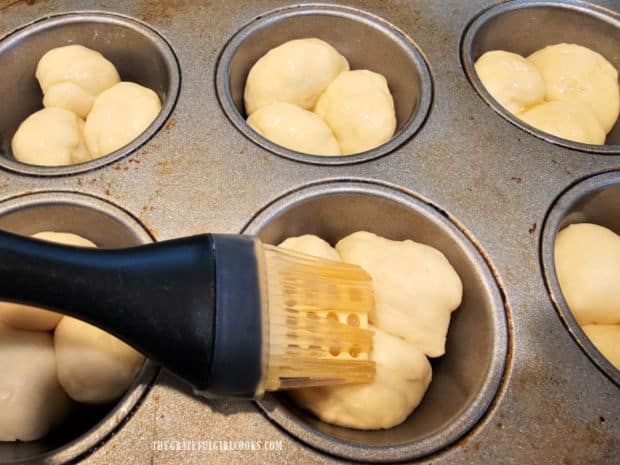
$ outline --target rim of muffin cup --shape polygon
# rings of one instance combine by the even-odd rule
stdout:
[[[256,235],[267,243],[276,244],[288,237],[314,233],[334,245],[337,240],[355,231],[366,230],[395,240],[411,239],[434,246],[443,252],[458,271],[464,286],[463,303],[452,315],[444,356],[429,360],[433,367],[433,379],[421,403],[405,422],[387,430],[363,431],[327,424],[299,407],[284,393],[269,394],[257,402],[265,415],[295,438],[320,451],[345,459],[366,462],[390,462],[416,459],[446,448],[474,428],[487,413],[498,393],[507,367],[507,358],[510,342],[507,311],[499,285],[483,255],[462,230],[442,211],[424,199],[387,184],[362,180],[335,180],[310,184],[286,194],[267,205],[251,219],[241,232]],[[450,386],[461,381],[471,390],[465,394],[450,392]],[[464,368],[466,358],[475,354],[480,357],[475,368]],[[397,214],[398,222],[389,220],[390,215]],[[477,347],[469,351],[463,349],[472,344]],[[333,214],[326,213],[330,207],[335,209]],[[409,230],[413,226],[420,234]],[[451,399],[461,396],[452,404]],[[475,371],[466,375],[467,370]]]
[[[17,117],[11,115],[8,125],[0,119],[0,167],[16,173],[37,176],[58,176],[82,173],[113,163],[135,151],[155,136],[172,113],[179,95],[181,79],[180,67],[172,46],[163,36],[148,25],[136,19],[115,13],[85,11],[64,13],[43,18],[18,28],[0,39],[0,67],[4,56],[19,56],[22,62],[19,70],[7,69],[6,76],[14,75],[24,81],[31,102],[26,111],[18,112],[12,110],[10,114],[17,113]],[[150,88],[158,94],[162,107],[159,114],[147,128],[129,144],[107,155],[79,164],[52,166],[42,166],[23,163],[14,159],[11,148],[11,140],[20,123],[33,113],[43,108],[42,101],[43,95],[35,76],[36,65],[45,52],[53,48],[77,43],[100,52],[115,65],[122,79],[132,81]],[[96,25],[100,30],[98,34],[84,34],[80,36],[74,31],[60,35],[56,32],[83,25]],[[13,83],[0,83],[0,87],[12,85],[11,95],[15,94],[13,98],[24,106],[22,92],[16,93]],[[142,56],[143,67],[136,65],[136,59]],[[44,38],[50,38],[49,46],[39,42],[45,42]],[[38,100],[38,106],[34,105],[34,91]],[[156,84],[155,88],[148,86],[152,82]]]
[[[433,98],[433,85],[431,73],[426,59],[417,44],[405,33],[387,21],[364,10],[342,5],[317,3],[306,5],[295,5],[266,12],[239,29],[228,42],[220,54],[216,70],[216,89],[219,102],[225,114],[236,128],[253,143],[281,157],[300,162],[317,165],[350,165],[375,159],[391,153],[411,139],[422,127],[429,113]],[[243,100],[243,92],[248,72],[255,62],[271,49],[289,40],[316,37],[329,43],[350,62],[352,70],[367,69],[385,76],[394,100],[397,119],[397,129],[391,139],[378,147],[357,154],[333,156],[321,156],[294,151],[272,142],[258,133],[247,124]],[[354,27],[382,38],[400,58],[385,58],[385,66],[381,69],[374,65],[369,66],[368,51],[361,42],[357,45],[358,55],[347,49],[352,42],[351,38],[346,39],[334,28],[327,29],[310,20],[303,29],[294,28],[280,40],[267,39],[264,46],[256,47],[256,41],[265,37],[267,31],[284,27],[291,21],[318,17],[341,22],[343,26]],[[390,77],[386,66],[403,67],[406,63],[408,75],[396,72]],[[239,70],[231,70],[239,57]],[[401,109],[398,103],[407,103],[410,108]],[[366,47],[372,42],[364,35]]]
[[[0,229],[26,235],[44,231],[68,232],[80,235],[102,246],[109,244],[112,248],[151,243],[153,239],[136,218],[122,209],[104,200],[84,194],[60,191],[50,191],[18,196],[0,202]],[[146,358],[136,377],[123,396],[111,403],[98,406],[92,406],[76,403],[73,407],[73,413],[82,409],[97,410],[89,413],[89,418],[77,417],[77,421],[85,422],[76,427],[71,418],[53,428],[47,436],[37,441],[27,442],[0,442],[0,464],[36,465],[44,462],[51,465],[68,463],[85,456],[104,443],[133,415],[149,391],[159,371],[159,366]],[[8,461],[2,460],[2,446],[10,450]],[[66,421],[72,421],[68,437],[63,437],[67,432]]]
[[[616,233],[620,235],[620,170],[592,176],[578,182],[567,189],[556,199],[551,207],[542,230],[541,251],[542,266],[545,282],[549,295],[560,318],[573,339],[594,365],[620,388],[620,373],[594,345],[582,329],[574,316],[563,295],[556,271],[554,252],[556,235],[565,227],[571,224],[586,223],[592,223],[607,227]],[[615,205],[608,196],[612,196],[615,201]],[[610,206],[616,206],[614,210],[610,211]]]
[[[555,13],[574,14],[574,19],[579,16],[588,21],[592,20],[616,29],[616,50],[620,45],[620,14],[585,2],[569,0],[509,0],[509,1],[492,6],[478,14],[466,27],[461,39],[460,54],[461,64],[470,83],[481,99],[503,118],[527,133],[555,145],[583,152],[606,155],[620,155],[620,116],[607,136],[604,145],[587,144],[568,140],[542,131],[526,123],[506,109],[490,95],[478,76],[474,66],[475,61],[486,51],[495,50],[503,50],[520,54],[526,56],[547,46],[563,42],[581,44],[576,40],[558,38],[557,40],[543,41],[524,55],[518,48],[519,40],[531,42],[534,33],[521,32],[519,37],[514,37],[512,42],[518,45],[511,47],[494,47],[492,33],[486,35],[488,26],[505,15],[530,10],[549,9]],[[606,59],[611,61],[612,56],[616,60],[613,64],[620,73],[620,59],[616,53],[607,53]],[[583,27],[579,29],[579,34],[586,38],[592,35],[592,28]],[[483,39],[491,43],[477,54],[476,49]]]

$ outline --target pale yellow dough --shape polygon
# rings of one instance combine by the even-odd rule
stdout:
[[[288,41],[270,50],[254,64],[249,73],[246,83],[244,94],[246,114],[250,115],[259,108],[277,102],[285,102],[297,105],[304,109],[311,110],[314,106],[318,98],[327,87],[341,72],[349,69],[348,61],[329,44],[317,38],[308,38]]]
[[[618,72],[610,62],[598,53],[585,47],[574,44],[561,43],[546,47],[530,55],[527,59],[538,68],[545,82],[546,88],[545,100],[550,101],[558,100],[576,102],[589,106],[604,132],[608,133],[614,125],[618,117],[620,109],[620,98],[618,82]]]
[[[39,62],[36,71],[36,75],[44,94],[44,106],[63,108],[72,111],[82,118],[86,117],[96,96],[120,81],[119,75],[114,65],[100,53],[80,45],[69,45],[52,49],[45,53]]]
[[[158,115],[161,109],[161,103],[157,94],[152,90],[140,85],[130,82],[121,82],[104,91],[96,98],[91,111],[88,115],[84,128],[84,133],[89,152],[95,158],[103,156],[121,148],[135,139],[149,126]]]
[[[329,423],[359,429],[387,429],[402,423],[420,403],[430,383],[432,375],[431,366],[423,353],[413,345],[376,327],[368,326],[375,332],[371,357],[376,362],[376,375],[374,381],[368,384],[335,386],[294,390],[290,394],[300,405],[314,413],[318,418]],[[287,239],[278,246],[330,260],[341,260],[338,252],[322,239],[311,234]],[[377,301],[377,312],[385,311]]]
[[[620,324],[620,236],[607,228],[593,224],[583,223],[570,225],[559,232],[556,238],[554,251],[556,271],[563,296],[576,319],[580,325],[599,324]]]
[[[335,246],[343,261],[359,265],[372,276],[375,293],[376,311],[369,316],[370,323],[389,333],[402,338],[415,346],[430,357],[437,357],[445,354],[445,342],[452,311],[460,305],[462,297],[462,284],[459,276],[444,255],[435,248],[409,240],[395,241],[383,238],[368,232],[356,232],[339,241]]]
[[[543,102],[545,95],[545,83],[539,71],[534,65],[518,54],[497,50],[484,53],[475,63],[475,69],[482,83],[493,98],[509,111],[514,114],[518,114],[535,105]]]
[[[134,379],[143,361],[143,356],[118,339],[93,326],[73,318],[64,316],[58,325],[54,334],[54,343],[57,357],[58,377],[61,385],[70,397],[79,402],[91,404],[99,404],[114,401],[124,393]]]
[[[50,429],[64,419],[72,404],[58,383],[55,356],[51,335],[47,333],[16,330],[0,323],[0,441],[33,441],[45,436]]]
[[[34,331],[51,331],[56,327],[62,316],[61,314],[25,305],[6,302],[0,302],[0,320],[12,328]],[[32,237],[43,240],[69,245],[85,247],[96,247],[92,242],[80,236],[69,233],[47,232],[41,232],[33,235]]]
[[[68,165],[87,161],[91,159],[85,143],[83,131],[84,121],[70,111],[59,108],[45,108],[32,114],[21,123],[12,140],[12,149],[15,159],[23,163],[35,165],[50,166]]]
[[[582,327],[583,330],[594,345],[608,360],[616,369],[620,370],[620,324],[614,325],[586,325]]]
[[[325,156],[335,156],[340,155],[340,148],[331,130],[319,116],[290,103],[274,103],[262,107],[253,113],[247,120],[248,124],[261,135],[273,142],[290,149],[304,153]]]
[[[533,108],[519,115],[522,120],[527,123],[542,131],[564,139],[587,144],[601,145],[605,143],[605,134],[594,115],[588,107],[578,102],[566,101],[554,101],[544,103]]]
[[[354,154],[370,150],[390,140],[394,134],[396,127],[396,117],[393,99],[388,87],[386,79],[380,74],[366,70],[344,71],[331,83],[320,97],[316,104],[315,111],[328,125],[332,130],[339,144],[343,155]]]

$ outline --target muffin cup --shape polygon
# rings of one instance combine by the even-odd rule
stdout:
[[[463,304],[452,315],[444,356],[431,361],[433,368],[433,380],[421,404],[404,423],[388,430],[362,431],[326,424],[297,406],[284,394],[268,395],[258,403],[266,415],[298,439],[325,452],[347,459],[378,462],[411,460],[439,450],[451,444],[474,426],[485,413],[495,396],[504,373],[509,339],[506,312],[499,288],[487,263],[479,251],[459,228],[438,209],[421,199],[384,185],[366,182],[332,181],[309,186],[284,196],[267,206],[250,221],[243,232],[257,235],[266,243],[277,244],[288,237],[314,233],[334,245],[338,240],[355,231],[366,230],[394,240],[412,239],[435,247],[444,253],[461,277],[464,290]]]
[[[84,172],[113,162],[131,153],[149,140],[160,128],[173,110],[180,89],[180,69],[173,51],[165,39],[145,24],[129,18],[114,14],[85,12],[64,14],[42,19],[15,31],[0,41],[0,68],[7,79],[0,82],[0,100],[5,110],[0,115],[0,166],[19,173],[41,176],[65,175]],[[71,44],[80,44],[100,52],[116,66],[122,80],[135,82],[154,90],[160,97],[162,108],[158,116],[145,131],[130,143],[120,149],[105,156],[81,164],[52,167],[31,165],[18,162],[12,155],[11,141],[20,123],[33,113],[43,108],[43,95],[35,75],[38,61],[49,49]]]
[[[482,99],[503,117],[524,131],[551,143],[579,151],[612,155],[620,153],[620,118],[607,136],[605,145],[593,145],[570,141],[541,131],[524,122],[507,110],[490,95],[476,73],[474,63],[485,52],[493,50],[503,50],[519,54],[526,57],[532,53],[549,45],[561,43],[574,43],[591,49],[603,55],[616,69],[620,71],[620,56],[617,52],[620,47],[620,14],[587,3],[568,1],[547,1],[515,0],[496,5],[483,12],[470,23],[464,33],[461,45],[461,60],[466,74],[471,83]]]
[[[424,123],[432,102],[432,81],[430,71],[422,54],[415,43],[401,31],[384,20],[358,9],[334,5],[302,5],[281,9],[265,14],[248,24],[235,34],[223,50],[217,67],[216,80],[218,98],[226,114],[234,125],[252,141],[276,154],[287,158],[312,164],[333,165],[352,164],[378,158],[391,152],[411,138]],[[348,59],[352,69],[367,69],[385,75],[394,100],[397,119],[397,131],[391,140],[376,148],[359,154],[329,157],[311,155],[293,151],[271,142],[256,132],[247,124],[243,98],[246,80],[251,67],[269,50],[289,40],[316,37],[329,43]]]
[[[41,231],[69,232],[85,237],[103,248],[120,248],[152,242],[151,237],[135,219],[123,210],[105,201],[85,195],[61,192],[46,192],[15,197],[0,203],[0,229],[28,236]],[[108,436],[125,422],[132,411],[136,409],[152,384],[159,370],[153,362],[146,360],[134,381],[122,398],[111,404],[96,406],[76,404],[70,416],[41,440],[30,442],[0,442],[0,464],[5,465],[16,463],[21,465],[56,464],[68,463],[84,455],[104,442]]]
[[[598,350],[583,331],[573,315],[563,296],[557,275],[554,256],[555,240],[558,232],[568,225],[578,223],[592,223],[606,227],[620,235],[620,171],[616,171],[594,176],[578,183],[567,190],[556,200],[549,213],[542,233],[541,254],[545,280],[551,298],[558,312],[560,317],[579,346],[599,369],[603,371],[616,385],[620,386],[620,370],[616,369]]]

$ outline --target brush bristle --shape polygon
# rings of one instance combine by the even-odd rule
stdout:
[[[308,256],[300,253],[271,246],[264,245],[269,312],[268,337],[269,350],[267,372],[263,386],[265,390],[274,390],[348,383],[365,383],[373,381],[375,370],[374,362],[370,360],[373,333],[367,329],[368,313],[375,307],[371,277],[358,266]]]

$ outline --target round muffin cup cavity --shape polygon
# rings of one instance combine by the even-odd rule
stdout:
[[[529,125],[508,111],[491,96],[477,75],[474,65],[477,59],[487,51],[502,50],[519,54],[525,57],[547,46],[562,43],[574,43],[588,48],[602,55],[620,72],[620,55],[616,52],[620,47],[620,14],[587,3],[568,1],[543,1],[515,0],[496,5],[484,11],[469,24],[464,33],[461,45],[461,59],[464,70],[473,87],[483,100],[503,117],[526,132],[551,143],[579,151],[612,155],[620,153],[620,118],[607,136],[605,145],[593,145],[570,141],[541,131]]]
[[[102,248],[123,248],[152,242],[151,237],[137,220],[123,210],[105,201],[82,194],[59,192],[45,192],[17,197],[0,202],[0,229],[23,235],[30,235],[43,231],[66,232],[76,234],[90,240]],[[0,442],[0,464],[34,465],[44,463],[52,465],[68,463],[84,455],[104,442],[112,432],[122,425],[129,415],[140,403],[152,384],[159,370],[153,362],[146,360],[136,378],[122,398],[112,404],[96,405],[75,404],[68,418],[42,439],[32,442]]]
[[[180,89],[180,69],[172,48],[164,38],[145,24],[124,16],[114,14],[85,12],[64,14],[43,19],[19,29],[0,40],[0,65],[7,80],[0,83],[0,98],[5,108],[11,109],[0,114],[0,167],[19,173],[41,176],[55,176],[79,173],[103,166],[119,159],[134,151],[154,136],[173,110]],[[162,108],[159,114],[146,130],[130,143],[118,150],[102,157],[81,164],[49,167],[21,163],[14,159],[11,148],[11,141],[18,127],[29,115],[42,108],[43,95],[35,74],[38,61],[48,50],[71,44],[79,44],[100,52],[115,65],[123,81],[132,81],[154,90],[162,101]]]
[[[430,245],[443,252],[462,279],[464,291],[462,304],[452,315],[444,357],[431,360],[433,368],[433,379],[423,401],[404,423],[388,430],[368,431],[354,430],[324,423],[294,404],[286,394],[268,395],[258,403],[267,416],[298,439],[325,452],[347,459],[377,462],[411,460],[445,448],[472,428],[484,414],[495,396],[504,372],[508,345],[508,327],[504,304],[497,284],[484,258],[460,229],[437,209],[421,199],[380,184],[351,181],[333,181],[309,186],[284,196],[267,206],[250,221],[243,232],[257,235],[266,243],[277,244],[289,237],[312,233],[334,245],[338,240],[356,231],[365,230],[393,240],[409,239]]]
[[[426,61],[414,42],[394,26],[379,18],[360,10],[348,7],[323,5],[317,6],[308,5],[291,7],[270,12],[251,22],[234,35],[223,50],[217,68],[216,77],[217,95],[224,111],[234,125],[253,142],[278,155],[294,160],[312,164],[333,165],[352,164],[378,158],[391,152],[411,138],[422,127],[432,103],[432,79]],[[247,124],[243,98],[246,80],[251,67],[269,50],[290,40],[315,37],[326,41],[348,59],[352,70],[367,69],[385,75],[394,100],[397,119],[396,133],[391,140],[376,148],[359,154],[328,157],[305,154],[287,149],[271,142],[256,132]]]

